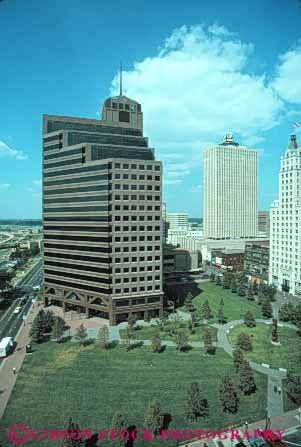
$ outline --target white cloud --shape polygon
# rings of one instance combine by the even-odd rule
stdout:
[[[0,184],[0,189],[6,189],[10,187],[11,185],[7,183],[2,183],[4,184]]]
[[[285,100],[292,103],[301,104],[301,78],[300,74],[301,64],[301,41],[296,48],[290,50],[283,54],[279,58],[279,65],[277,68],[277,73],[273,82],[272,85],[281,97]]]
[[[202,186],[200,183],[199,185],[193,186],[190,190],[190,192],[195,193],[200,193],[201,189],[202,191]]]
[[[177,184],[182,182],[182,180],[180,179],[166,179],[166,180],[164,179],[163,181],[165,185],[172,185]]]
[[[23,151],[14,149],[12,148],[3,141],[0,140],[0,158],[5,157],[12,157],[18,160],[24,160],[28,158],[28,157]]]
[[[239,141],[262,142],[262,132],[272,128],[279,123],[283,109],[283,103],[274,89],[267,84],[264,74],[256,76],[248,72],[248,62],[253,56],[253,45],[240,41],[224,27],[214,24],[207,31],[203,26],[182,27],[177,29],[166,39],[156,55],[135,63],[133,69],[123,73],[125,94],[141,103],[143,108],[145,134],[150,136],[150,145],[156,148],[156,158],[168,160],[168,152],[171,160],[181,159],[180,155],[193,162],[189,169],[185,170],[187,176],[192,168],[200,165],[200,153],[205,147],[202,142],[209,141],[220,142],[227,131],[232,131]],[[118,94],[118,75],[112,81],[111,94]],[[168,164],[164,168],[167,180],[176,175],[168,173],[170,169]]]

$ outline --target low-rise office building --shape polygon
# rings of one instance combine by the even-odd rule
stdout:
[[[252,242],[247,243],[245,249],[245,270],[246,274],[250,280],[254,283],[268,282],[269,272],[269,240],[264,241]]]

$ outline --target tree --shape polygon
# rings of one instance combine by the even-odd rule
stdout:
[[[301,405],[301,375],[299,374],[292,373],[288,373],[286,385],[286,391],[291,401],[298,405]]]
[[[237,289],[238,296],[244,297],[246,294],[246,288],[244,283],[240,282]]]
[[[257,298],[257,302],[260,306],[263,303],[264,297],[262,284],[260,284],[260,288],[259,286],[257,297],[259,298]]]
[[[209,329],[207,327],[204,331],[203,335],[204,349],[206,353],[214,354],[215,352],[215,347],[213,346],[212,335]]]
[[[158,435],[163,425],[163,418],[164,416],[162,411],[160,402],[158,400],[154,400],[154,401],[150,403],[147,413],[145,423],[145,427],[153,431],[155,435]]]
[[[272,334],[272,341],[276,343],[278,342],[278,332],[277,319],[273,319]]]
[[[287,302],[280,307],[278,316],[281,321],[287,322],[292,320],[292,316],[291,308]]]
[[[189,338],[185,330],[180,330],[175,334],[173,342],[177,345],[177,350],[182,351],[184,351],[188,349],[188,342]]]
[[[134,338],[134,331],[132,326],[129,325],[126,327],[124,339],[127,346],[127,351],[129,351],[132,347],[132,342]]]
[[[230,376],[225,376],[222,383],[221,384],[219,390],[219,395],[221,404],[223,411],[224,412],[231,413],[235,413],[238,411],[239,403],[238,397],[236,392],[235,387]]]
[[[124,418],[121,413],[115,413],[112,419],[112,428],[118,432],[121,432],[124,428],[125,422]],[[118,447],[122,447],[126,445],[126,439],[119,439],[119,437],[115,440],[114,445],[116,444]]]
[[[54,323],[55,317],[53,312],[49,310],[45,310],[47,311],[44,314],[44,332],[47,333],[51,332],[52,331],[52,327]]]
[[[231,283],[231,287],[230,285],[231,291],[232,293],[236,293],[237,291],[237,284],[235,279],[233,276]]]
[[[87,330],[82,323],[76,331],[75,337],[78,341],[79,339],[80,344],[84,344],[86,340],[88,333],[87,335]]]
[[[215,282],[215,274],[212,272],[210,275],[210,280],[211,282]]]
[[[52,333],[52,338],[58,341],[61,339],[64,334],[65,330],[65,320],[62,318],[58,316],[57,315],[54,319],[54,324],[53,322],[52,328],[51,335]]]
[[[151,347],[152,351],[156,353],[160,353],[162,349],[161,339],[160,332],[161,331],[155,331],[153,335],[152,336],[151,343]]]
[[[129,326],[134,329],[137,319],[137,317],[136,316],[132,314],[132,315],[129,316],[128,321],[128,326]]]
[[[240,384],[239,386],[245,395],[249,395],[255,392],[256,390],[256,385],[253,372],[251,367],[248,361],[244,360],[240,368],[239,369],[239,376]]]
[[[218,323],[223,324],[227,321],[227,319],[224,314],[224,304],[223,300],[221,300],[219,308],[217,315],[217,319]]]
[[[258,294],[258,286],[256,282],[254,283],[253,284],[253,294],[256,295]]]
[[[222,282],[221,277],[222,276],[218,275],[216,277],[216,285],[218,286],[222,286]]]
[[[185,411],[187,420],[194,421],[199,417],[207,417],[209,414],[209,409],[208,400],[203,397],[200,387],[198,383],[194,382],[195,383],[191,383],[188,392]]]
[[[239,334],[237,338],[237,347],[243,350],[244,351],[252,351],[253,348],[250,336],[246,333],[243,332]]]
[[[255,300],[254,299],[254,296],[252,287],[251,286],[247,288],[247,299],[251,301]]]
[[[202,318],[208,320],[212,318],[213,316],[209,303],[208,299],[206,299],[202,305],[201,312],[201,314]]]
[[[230,289],[232,278],[233,275],[231,273],[227,272],[226,271],[223,277],[223,288],[228,289]]]
[[[262,315],[267,318],[271,318],[273,314],[272,309],[271,303],[269,299],[267,298],[265,298],[262,304],[262,309],[261,307]]]
[[[237,374],[239,370],[243,363],[244,359],[243,351],[240,349],[236,348],[233,352],[233,359],[236,372]]]
[[[244,323],[246,326],[251,328],[256,326],[256,322],[252,312],[251,311],[247,311],[244,317]]]
[[[100,328],[98,334],[98,338],[100,345],[102,349],[106,349],[110,346],[109,335],[109,330],[107,325],[104,325],[104,326]]]
[[[195,312],[196,309],[194,305],[192,299],[193,301],[193,297],[191,293],[192,292],[189,292],[186,297],[184,303],[185,306],[189,312]]]
[[[43,315],[40,311],[36,316],[32,324],[29,335],[30,335],[33,342],[38,343],[42,342],[44,338],[44,320]]]

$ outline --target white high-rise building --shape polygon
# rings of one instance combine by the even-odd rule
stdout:
[[[284,155],[281,156],[281,164],[279,176],[279,200],[274,201],[271,208],[270,219],[270,255],[269,282],[274,285],[280,290],[286,291],[296,295],[301,295],[301,147],[298,147],[297,140],[295,135],[291,135],[291,141]]]
[[[223,239],[252,238],[257,236],[257,151],[249,149],[240,145],[234,141],[231,134],[226,134],[224,141],[220,144],[207,148],[203,154],[203,167],[204,171],[203,184],[203,205],[204,227],[204,237],[210,239]]]

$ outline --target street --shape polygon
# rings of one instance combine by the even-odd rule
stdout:
[[[16,307],[20,305],[21,298],[16,299],[6,312],[2,317],[0,321],[0,340],[4,337],[11,337],[15,338],[20,328],[24,322],[23,317],[26,317],[32,305],[32,300],[28,299],[25,305],[24,305],[19,313],[14,313]],[[39,261],[26,275],[24,278],[22,278],[18,284],[18,287],[22,286],[26,286],[33,287],[42,285],[42,261]],[[0,359],[0,366],[2,361]]]

